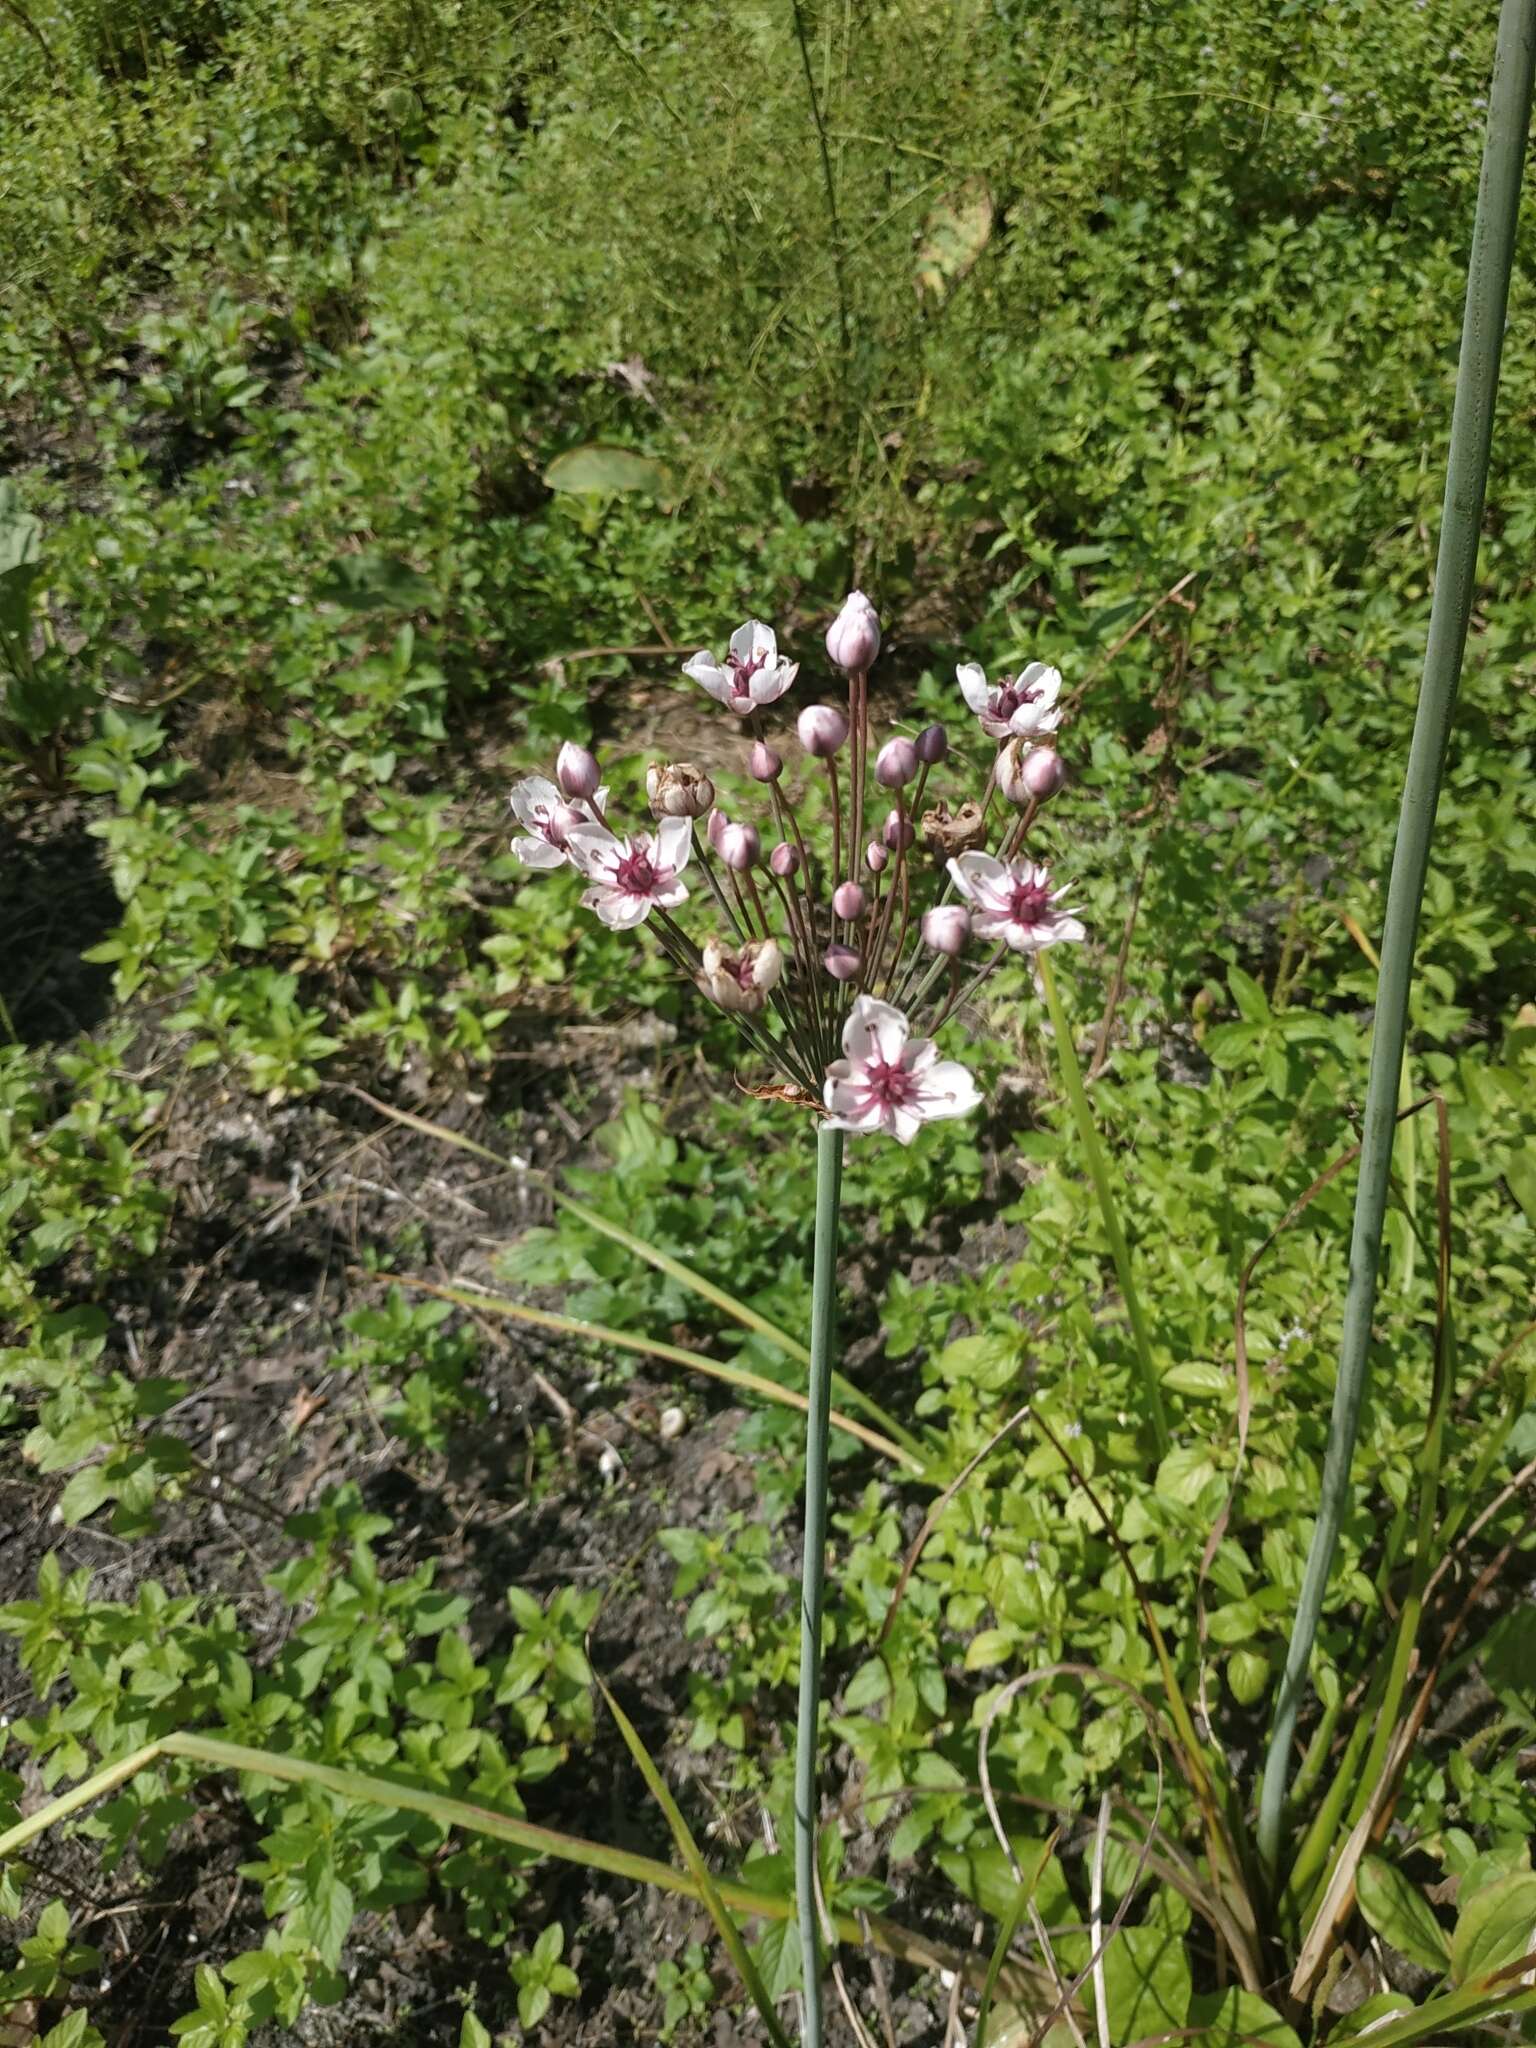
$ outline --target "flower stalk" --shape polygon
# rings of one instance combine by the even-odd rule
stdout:
[[[1386,905],[1339,1363],[1317,1515],[1275,1710],[1260,1797],[1258,1832],[1259,1857],[1272,1883],[1277,1875],[1293,1734],[1344,1512],[1367,1375],[1381,1243],[1387,1204],[1414,955],[1433,828],[1470,617],[1536,61],[1536,0],[1502,0],[1481,177],[1472,241],[1433,600]]]
[[[825,1562],[828,1510],[827,1470],[836,1313],[837,1244],[844,1135],[824,1121],[817,1131],[817,1188],[814,1243],[811,1355],[808,1394],[802,1571],[801,1647],[794,1777],[794,1862],[803,1976],[805,2048],[821,2048],[823,2033],[822,1956],[817,1899],[817,1853],[819,1830],[818,1762]]]
[[[808,1379],[800,1670],[794,1762],[794,1857],[808,2048],[821,2048],[824,2022],[818,1883],[818,1759],[832,1391],[847,1405],[862,1399],[834,1370],[837,1243],[844,1133],[880,1134],[910,1145],[927,1122],[970,1115],[982,1098],[969,1068],[941,1055],[937,1035],[1010,953],[1032,957],[1087,935],[1045,867],[1027,857],[1030,824],[1063,775],[1053,750],[1041,744],[1059,725],[1060,674],[1038,662],[990,682],[974,663],[956,670],[961,697],[990,742],[1010,749],[1004,813],[993,829],[998,852],[986,852],[986,805],[975,795],[923,811],[931,772],[944,763],[966,775],[941,724],[878,739],[870,727],[870,670],[881,649],[880,621],[868,597],[851,592],[824,643],[847,704],[808,703],[793,724],[801,758],[787,762],[763,716],[796,684],[800,665],[780,653],[774,629],[750,619],[733,634],[723,659],[700,649],[683,673],[740,722],[748,781],[763,805],[758,823],[726,812],[714,764],[650,763],[644,782],[654,830],[631,830],[613,818],[595,754],[568,742],[553,778],[528,777],[513,794],[518,853],[529,869],[576,868],[587,884],[582,901],[609,930],[647,930],[682,977],[734,1024],[745,1046],[780,1079],[754,1091],[817,1113],[817,1190]],[[891,1422],[889,1442],[920,1465],[921,1449]],[[1117,1225],[1111,1227],[1128,1299],[1134,1300]],[[823,777],[829,820],[820,831],[816,787]],[[1150,1356],[1135,1307],[1140,1354],[1150,1377]],[[1001,785],[995,761],[988,764],[985,793]],[[1166,1442],[1154,1380],[1147,1395]],[[980,965],[961,962],[974,938]],[[1094,1182],[1108,1201],[1102,1158]]]

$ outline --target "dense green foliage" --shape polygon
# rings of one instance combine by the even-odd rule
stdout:
[[[845,1204],[867,1242],[862,1384],[921,1437],[933,1486],[914,1490],[839,1438],[829,1672],[851,1813],[880,1831],[872,1856],[825,1851],[833,1906],[903,1906],[918,1868],[998,1917],[1013,1887],[974,1787],[983,1728],[1013,1676],[1068,1661],[1158,1692],[1127,1560],[1150,1590],[1185,1692],[1250,1767],[1304,1556],[1337,1348],[1350,1182],[1334,1181],[1266,1257],[1247,1303],[1253,1415],[1240,1467],[1232,1318],[1242,1268],[1350,1136],[1369,1043],[1370,964],[1425,628],[1491,23],[1482,5],[896,0],[804,8],[835,212],[789,5],[498,8],[485,0],[182,0],[154,11],[69,0],[0,16],[9,167],[0,213],[7,483],[0,486],[0,746],[18,875],[56,832],[98,842],[115,907],[71,945],[103,974],[99,1017],[39,981],[48,903],[19,894],[5,943],[0,1059],[0,1422],[66,1526],[90,1521],[130,1544],[216,1507],[180,1408],[194,1368],[160,1376],[136,1348],[137,1308],[177,1254],[175,1189],[145,1161],[187,1075],[271,1113],[354,1084],[435,1102],[490,1091],[519,1150],[540,1110],[504,1080],[507,1047],[551,1025],[659,1005],[676,1034],[571,1182],[584,1201],[801,1331],[811,1190],[803,1131],[782,1109],[692,1081],[725,1041],[639,944],[586,918],[568,874],[527,888],[501,832],[504,784],[562,737],[595,738],[621,786],[642,772],[650,720],[697,711],[673,658],[760,614],[814,667],[821,620],[856,575],[881,603],[892,697],[959,725],[953,662],[1051,659],[1082,697],[1063,739],[1075,781],[1041,828],[1084,901],[1095,941],[1068,970],[1174,1424],[1175,1449],[1149,1461],[1122,1309],[1028,977],[999,982],[978,1056],[997,1085],[983,1122],[852,1155]],[[50,1792],[174,1728],[203,1727],[521,1812],[525,1784],[558,1816],[560,1772],[601,1740],[583,1647],[595,1599],[514,1589],[501,1635],[393,1549],[392,1520],[349,1481],[287,1524],[280,1640],[230,1604],[152,1582],[113,1598],[54,1561],[1,1615],[32,1693],[4,1759]],[[1528,217],[1513,298],[1482,582],[1423,932],[1409,1081],[1449,1102],[1457,1396],[1434,1518],[1465,1582],[1522,1528],[1518,1500],[1471,1527],[1536,1441],[1526,1353],[1536,1222],[1536,827],[1528,795],[1536,733],[1536,368]],[[468,1940],[504,1952],[501,2021],[551,2025],[577,1988],[560,1923],[529,1920],[529,1857],[302,1788],[246,1780],[267,1945],[204,1959],[176,2037],[215,2048],[335,1995],[352,1915],[451,1894]],[[1434,1876],[1503,1902],[1447,1952],[1458,1983],[1531,1920],[1530,1609],[1503,1602],[1455,1638],[1450,1675],[1474,1653],[1495,1708],[1417,1751],[1360,1909],[1393,1949],[1436,1971],[1456,1916],[1424,1900]],[[796,1622],[786,1562],[796,1420],[754,1408],[755,1511],[663,1533],[694,1658],[672,1707],[717,1799],[785,1819]],[[1435,1326],[1435,1146],[1427,1119],[1404,1147],[1359,1480],[1319,1655],[1303,1797],[1320,1794],[1413,1564]],[[378,1288],[355,1297],[328,1358],[426,1469],[487,1420],[478,1325]],[[1013,1694],[990,1735],[990,1771],[1010,1796],[1091,1815],[1106,1786],[1150,1814],[1160,1768],[1135,1701],[1082,1674]],[[504,1285],[558,1290],[565,1312],[663,1340],[677,1330],[786,1382],[785,1357],[565,1214],[506,1248]],[[1186,1896],[1149,1884],[1105,1976],[1116,2046],[1182,2027],[1294,2040],[1271,2011],[1223,2003]],[[49,1904],[0,1987],[81,2048],[96,1957]],[[86,1823],[103,1856],[158,1866],[195,1804],[186,1762],[138,1777]],[[1052,1442],[1019,1429],[949,1504],[890,1620],[913,1517],[1031,1395],[1113,1519],[1123,1553]],[[1035,1902],[1068,1973],[1086,1964],[1082,1841],[1044,1873]],[[654,2025],[686,2040],[714,1995],[695,1948],[655,1981]],[[1284,1983],[1307,1896],[1274,1903],[1269,1981]],[[758,1945],[771,1989],[795,1982],[795,1945],[775,1926]],[[571,451],[597,449],[620,490],[572,489]],[[1193,1804],[1168,1772],[1162,1825],[1193,1842]],[[754,1850],[752,1882],[787,1889],[781,1858]],[[1122,1897],[1136,1856],[1116,1840],[1106,1888]],[[369,1248],[379,1268],[416,1263],[404,1241]],[[1054,1823],[1023,1806],[1019,1855]]]

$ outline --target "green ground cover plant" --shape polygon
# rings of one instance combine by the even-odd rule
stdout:
[[[0,2037],[86,2048],[134,2020],[150,2040],[364,2039],[367,1980],[451,1930],[388,2015],[399,2040],[707,2038],[718,2003],[758,2026],[698,1884],[595,1683],[611,1688],[792,2032],[794,1607],[812,1182],[774,1107],[717,1085],[731,1039],[645,952],[585,917],[575,876],[528,879],[507,850],[506,788],[563,740],[595,741],[631,805],[648,757],[692,754],[698,703],[681,661],[754,609],[801,653],[854,579],[879,594],[892,701],[956,722],[955,662],[1049,660],[1065,675],[1072,800],[1042,826],[1094,937],[1055,978],[1104,1148],[1171,1442],[1158,1452],[1122,1279],[1059,1073],[1060,1028],[1021,968],[990,985],[967,1030],[988,1113],[847,1161],[843,1379],[832,1405],[888,1447],[833,1429],[821,1880],[841,1937],[831,2037],[1024,2043],[1075,1980],[1051,2041],[1411,2039],[1519,2030],[1531,1924],[1530,1328],[1536,1198],[1533,702],[1531,217],[1520,224],[1477,602],[1419,941],[1402,1102],[1444,1098],[1448,1205],[1432,1111],[1399,1135],[1364,1419],[1297,1748],[1286,1882],[1222,1862],[1245,1825],[1310,1537],[1342,1328],[1350,1171],[1267,1241],[1359,1132],[1385,881],[1425,633],[1493,25],[1489,7],[1108,4],[667,7],[113,5],[5,9],[0,691],[7,880],[0,915],[0,1416],[10,1460],[0,1835],[105,1768],[125,1775],[6,1863]],[[1322,1948],[1297,1969],[1375,1767],[1372,1713],[1405,1602],[1422,1600],[1423,1728]],[[601,1593],[532,1544],[465,1564],[464,1533],[566,1502],[612,1534]],[[230,1466],[219,1386],[300,1347],[265,1465]],[[624,1947],[570,1873],[603,1849],[611,1881],[671,1882],[692,1917]],[[211,1842],[240,1897],[232,1926],[190,1916],[189,1844]],[[301,1395],[348,1419],[332,1464],[304,1479]],[[324,1285],[286,1249],[311,1217],[343,1219]],[[691,1492],[668,1459],[719,1430],[723,1476]],[[356,1092],[486,1146],[490,1162],[393,1122]],[[376,1193],[347,1148],[408,1141]],[[623,1772],[635,1810],[622,1843],[595,1785]],[[350,1777],[258,1776],[252,1749]],[[493,1296],[611,1338],[465,1306]],[[658,1629],[680,1656],[619,1670]]]

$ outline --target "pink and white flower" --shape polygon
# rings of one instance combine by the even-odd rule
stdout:
[[[599,812],[605,807],[608,791],[599,787],[591,802],[567,799],[558,786],[544,777],[530,776],[516,784],[508,801],[525,834],[511,840],[511,850],[524,865],[536,869],[553,869],[567,863],[569,834],[579,827],[596,827],[593,804]]]
[[[1058,907],[1068,888],[1051,891],[1049,870],[1026,859],[1007,862],[983,851],[970,851],[948,861],[948,871],[958,890],[972,905],[972,930],[979,939],[1000,941],[1016,952],[1031,952],[1061,941],[1083,941],[1086,929],[1075,915]]]
[[[824,1099],[831,1128],[856,1132],[881,1131],[908,1145],[926,1121],[969,1114],[982,1100],[969,1070],[957,1062],[940,1060],[934,1040],[911,1038],[909,1021],[898,1008],[867,995],[858,996],[843,1030],[844,1058],[831,1063],[826,1072]]]
[[[655,834],[638,833],[622,839],[596,826],[580,827],[570,833],[567,847],[572,862],[591,883],[582,900],[611,929],[634,929],[656,909],[670,909],[686,900],[689,891],[679,878],[692,852],[692,821],[686,818],[662,819]]]
[[[1063,712],[1056,706],[1063,681],[1059,671],[1039,662],[1031,662],[1014,677],[1002,677],[990,685],[983,668],[974,662],[959,665],[955,673],[966,704],[977,717],[985,734],[997,740],[1050,733],[1058,728]]]
[[[760,621],[748,620],[732,636],[724,663],[717,662],[712,654],[702,649],[685,664],[683,673],[701,685],[711,696],[742,716],[778,700],[791,687],[798,673],[798,664],[779,658],[774,630]]]

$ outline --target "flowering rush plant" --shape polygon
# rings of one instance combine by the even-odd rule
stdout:
[[[1048,869],[1029,854],[1030,825],[1065,779],[1052,738],[1061,720],[1059,672],[1038,662],[992,681],[972,662],[956,670],[961,701],[997,749],[983,788],[940,796],[929,786],[951,757],[943,724],[877,738],[870,725],[869,674],[881,648],[881,625],[868,597],[853,591],[825,634],[839,700],[803,703],[792,729],[768,727],[800,676],[769,626],[753,619],[734,632],[724,659],[700,650],[683,672],[737,720],[748,774],[764,791],[755,816],[730,816],[708,769],[690,762],[651,763],[645,779],[650,817],[640,826],[613,816],[596,757],[579,744],[561,747],[553,779],[527,777],[510,798],[521,831],[512,846],[531,869],[575,868],[587,882],[583,903],[612,930],[648,930],[681,974],[732,1020],[778,1078],[763,1091],[818,1113],[817,1194],[806,1449],[800,1682],[795,1761],[795,1861],[806,2045],[820,2048],[823,2026],[816,1853],[822,1609],[827,1525],[827,1464],[843,1133],[882,1133],[907,1145],[926,1122],[969,1114],[981,1099],[970,1069],[939,1052],[939,1034],[1003,961],[1084,937],[1084,928]]]
[[[512,848],[530,869],[576,868],[587,881],[584,904],[610,929],[648,929],[685,979],[736,1021],[745,1039],[781,1076],[781,1093],[819,1110],[835,1130],[882,1133],[908,1144],[926,1121],[969,1114],[981,1099],[970,1071],[938,1053],[937,1034],[1005,959],[1085,935],[1046,866],[1028,857],[1030,823],[1065,778],[1052,738],[1060,719],[1060,673],[1038,662],[993,681],[973,662],[956,670],[962,701],[999,749],[985,788],[948,803],[929,786],[951,755],[943,724],[877,741],[869,717],[869,673],[881,646],[880,622],[867,596],[853,591],[827,632],[827,656],[845,680],[846,701],[804,704],[792,728],[803,760],[798,774],[786,771],[787,735],[768,732],[767,718],[795,686],[800,665],[781,656],[774,630],[755,619],[738,628],[723,659],[701,650],[683,671],[740,722],[748,773],[765,791],[756,817],[732,817],[718,801],[711,772],[690,762],[652,763],[646,777],[650,816],[642,827],[614,818],[594,754],[578,744],[561,747],[553,780],[531,775],[510,797],[521,830]],[[821,779],[830,812],[830,844],[817,844],[804,793]]]

